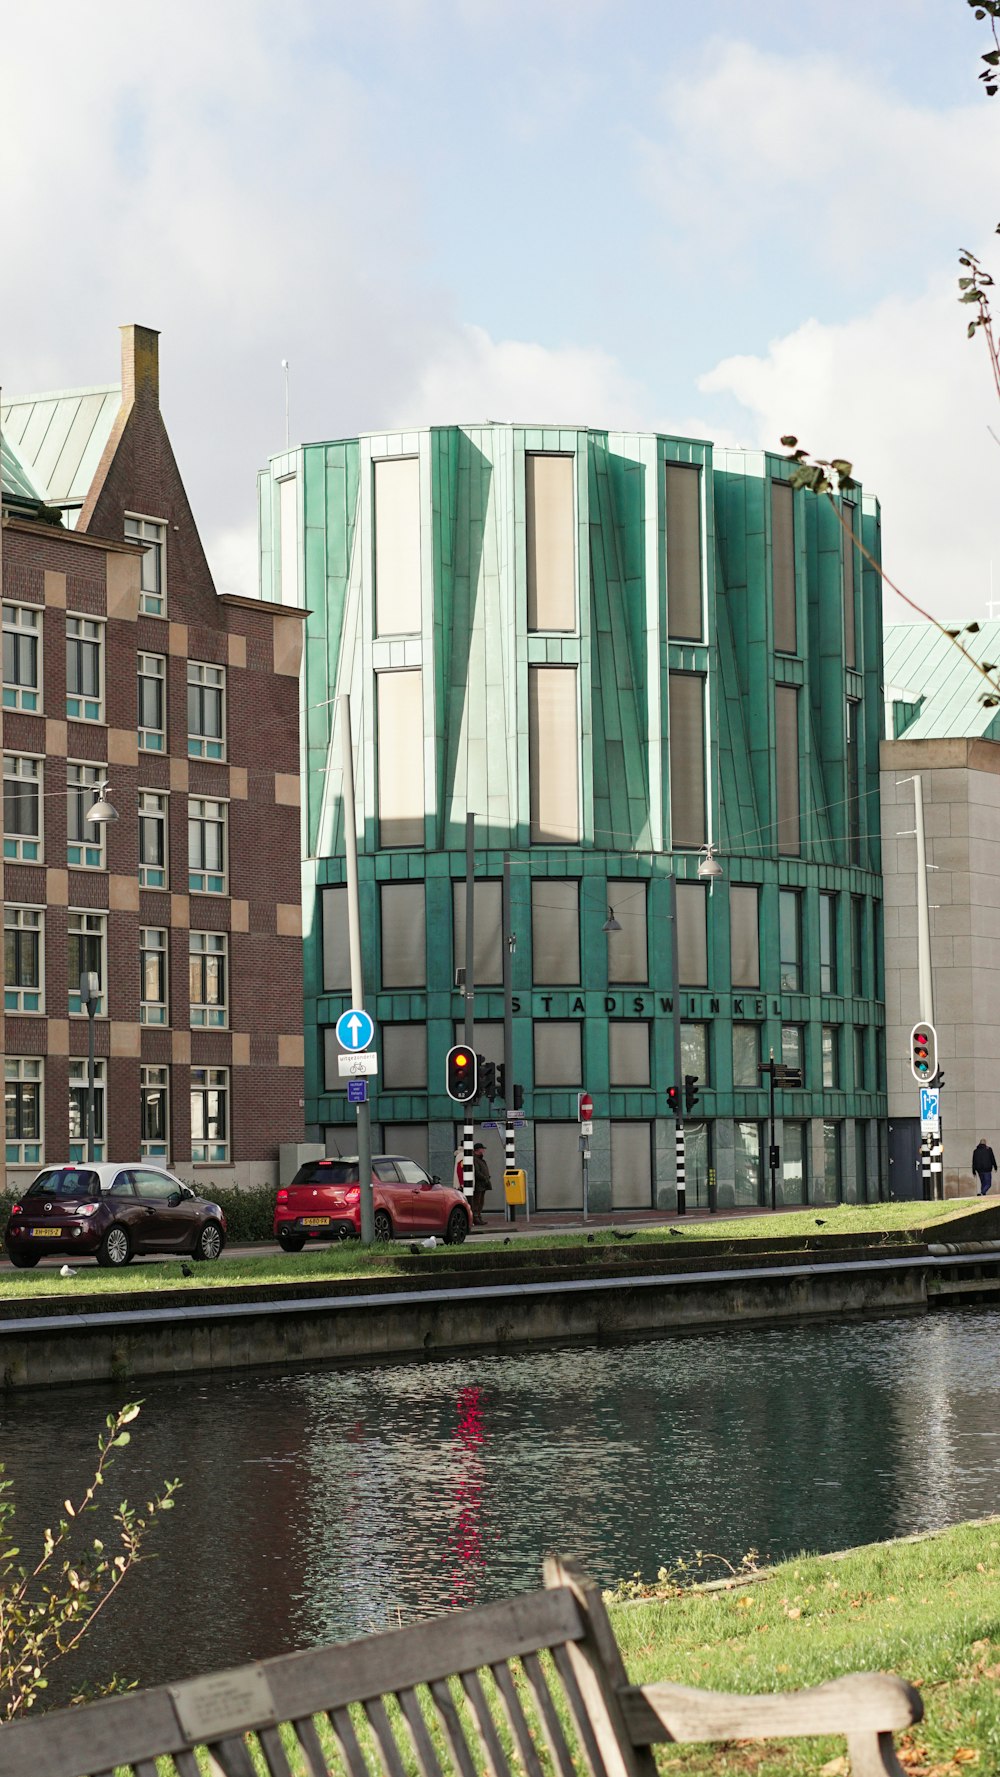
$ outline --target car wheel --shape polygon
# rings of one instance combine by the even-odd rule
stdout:
[[[393,1229],[390,1214],[382,1209],[375,1211],[373,1223],[375,1242],[384,1243],[391,1241],[393,1237]]]
[[[195,1241],[192,1256],[196,1261],[212,1261],[219,1259],[224,1243],[222,1229],[216,1221],[209,1221],[202,1226]]]
[[[35,1254],[15,1252],[8,1249],[7,1255],[14,1268],[34,1268],[38,1263],[40,1255]]]
[[[113,1224],[106,1232],[102,1239],[96,1255],[98,1265],[105,1268],[120,1268],[129,1264],[132,1257],[132,1242],[128,1231],[121,1225]]]
[[[297,1253],[302,1251],[306,1243],[304,1236],[292,1236],[278,1235],[278,1245],[284,1252]]]
[[[444,1236],[446,1244],[459,1244],[465,1241],[468,1233],[468,1218],[466,1212],[460,1208],[456,1207],[449,1216]]]

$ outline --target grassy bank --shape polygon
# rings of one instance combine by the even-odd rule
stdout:
[[[501,1232],[486,1239],[478,1236],[460,1248],[420,1248],[415,1256],[406,1240],[367,1250],[354,1241],[283,1255],[272,1243],[257,1252],[204,1265],[182,1262],[139,1261],[118,1272],[100,1270],[92,1261],[70,1262],[76,1275],[65,1280],[48,1264],[34,1271],[0,1272],[0,1300],[81,1295],[113,1296],[170,1290],[222,1290],[229,1286],[269,1286],[366,1278],[376,1285],[379,1279],[450,1268],[457,1258],[464,1267],[471,1257],[481,1257],[489,1267],[490,1256],[502,1254],[512,1241]],[[910,1237],[916,1242],[958,1212],[954,1203],[896,1203],[859,1207],[850,1206],[765,1217],[684,1224],[636,1226],[626,1230],[603,1228],[562,1234],[516,1235],[516,1253],[556,1252],[598,1263],[610,1253],[622,1264],[633,1254],[638,1262],[646,1249],[665,1245],[679,1255],[699,1242],[760,1242],[808,1239],[816,1257],[841,1235],[867,1235],[873,1243]]]
[[[908,1777],[957,1777],[960,1772],[1000,1772],[1000,1521],[991,1520],[922,1538],[861,1548],[844,1556],[802,1557],[769,1570],[765,1576],[727,1590],[678,1590],[669,1583],[644,1587],[636,1579],[618,1590],[639,1594],[638,1601],[612,1603],[612,1616],[631,1679],[642,1684],[662,1679],[714,1689],[748,1692],[803,1688],[859,1670],[892,1670],[922,1691],[926,1720],[903,1737],[901,1756]],[[750,1777],[797,1777],[829,1767],[830,1777],[847,1771],[843,1742],[814,1740],[769,1747],[733,1746],[710,1755],[706,1749],[660,1748],[661,1769]]]

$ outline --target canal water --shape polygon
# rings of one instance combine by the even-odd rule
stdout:
[[[139,1392],[146,1404],[104,1493],[143,1502],[160,1478],[179,1475],[184,1488],[155,1535],[156,1558],[136,1571],[85,1643],[72,1677],[93,1680],[114,1671],[148,1685],[329,1640],[343,1639],[536,1586],[545,1551],[574,1552],[604,1585],[705,1549],[736,1563],[751,1548],[772,1559],[806,1549],[823,1551],[957,1522],[997,1510],[1000,1473],[1000,1312],[974,1308],[923,1317],[761,1329],[749,1327],[633,1343],[394,1364],[169,1381],[131,1390],[108,1386],[0,1398],[0,1454],[18,1506],[18,1540],[23,1551],[85,1482],[96,1431],[109,1410]]]

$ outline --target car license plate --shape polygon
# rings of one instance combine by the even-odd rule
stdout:
[[[313,1227],[329,1226],[331,1218],[325,1216],[301,1217],[301,1225]]]
[[[32,1237],[60,1237],[64,1230],[60,1227],[43,1227],[33,1226],[30,1230]]]

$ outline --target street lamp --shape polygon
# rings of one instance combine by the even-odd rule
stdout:
[[[611,933],[619,932],[623,929],[615,916],[613,908],[609,904],[608,909],[608,916],[601,930],[606,934]]]
[[[115,808],[110,799],[110,783],[106,781],[97,787],[98,795],[87,812],[86,818],[89,823],[98,824],[105,824],[119,819],[119,811]]]

